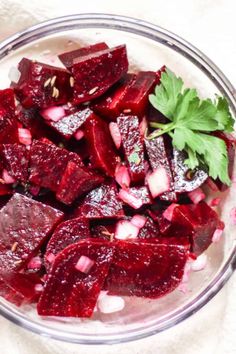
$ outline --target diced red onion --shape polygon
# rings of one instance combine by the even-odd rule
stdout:
[[[16,182],[16,180],[10,175],[6,169],[3,169],[2,176],[2,178],[6,184],[12,184]]]
[[[219,191],[218,190],[218,187],[217,186],[211,178],[209,177],[206,181],[206,183],[211,190],[215,192]]]
[[[212,237],[212,242],[214,243],[218,243],[220,240],[222,236],[223,232],[223,230],[221,229],[216,229]]]
[[[129,188],[130,184],[130,177],[128,169],[125,165],[119,164],[118,164],[116,168],[115,175],[116,182],[123,188]]]
[[[34,257],[29,261],[29,262],[27,266],[28,269],[37,269],[37,270],[41,268],[42,264],[42,261],[40,257],[38,256]]]
[[[143,203],[141,199],[142,198],[138,198],[133,195],[129,192],[129,190],[120,189],[119,194],[118,192],[118,197],[124,202],[129,205],[133,208],[135,209],[139,209],[143,204]]]
[[[82,255],[79,259],[75,266],[76,269],[86,274],[89,273],[90,270],[93,266],[95,262],[89,258],[90,257],[84,256]]]
[[[109,125],[109,127],[110,133],[114,142],[114,143],[118,150],[119,149],[121,145],[121,135],[119,129],[118,124],[114,122],[111,122]]]
[[[198,256],[196,260],[191,263],[191,269],[194,271],[199,271],[203,270],[206,266],[207,262],[207,258],[206,254],[202,254]]]
[[[107,314],[117,312],[123,310],[123,309],[125,306],[125,302],[123,298],[116,296],[105,295],[98,299],[97,306],[101,313]]]
[[[141,136],[144,137],[148,126],[147,120],[145,116],[144,116],[139,125],[139,128]]]
[[[40,111],[40,115],[46,120],[50,120],[56,122],[63,118],[65,115],[65,111],[63,107],[57,106],[54,106],[50,107]]]
[[[129,239],[133,239],[137,237],[139,232],[139,228],[127,220],[119,220],[116,226],[115,234],[115,238],[118,239],[124,240]]]
[[[170,180],[168,175],[164,167],[160,167],[156,169],[151,173],[151,174],[147,176],[147,181],[149,189],[153,198],[155,198],[160,195],[170,190]]]
[[[177,208],[178,204],[174,203],[171,204],[171,205],[167,207],[167,208],[163,213],[163,217],[169,221],[172,221],[173,213],[176,206]]]
[[[21,76],[21,74],[17,67],[12,66],[9,71],[8,77],[10,81],[14,83],[18,83],[19,80]]]
[[[81,140],[84,136],[84,132],[80,129],[79,130],[78,129],[74,135],[75,139],[77,140]]]
[[[144,226],[147,220],[147,218],[146,217],[142,215],[137,214],[133,216],[131,220],[131,223],[140,229]]]
[[[231,209],[230,214],[230,220],[233,225],[236,225],[236,207],[235,207]]]
[[[36,284],[34,288],[36,292],[42,292],[44,288],[42,284]]]
[[[206,196],[202,190],[201,188],[196,188],[196,189],[188,193],[188,195],[191,200],[194,204],[198,204],[200,201],[204,200]]]
[[[213,198],[209,203],[210,206],[213,207],[218,206],[221,200],[221,198]]]
[[[31,133],[29,129],[22,128],[18,128],[18,132],[19,142],[22,144],[27,145],[31,145],[32,141],[32,138]]]
[[[46,257],[46,261],[51,264],[53,263],[56,257],[53,253],[49,253]]]

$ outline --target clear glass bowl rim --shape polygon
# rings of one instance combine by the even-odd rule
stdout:
[[[119,30],[128,32],[148,38],[160,43],[174,50],[188,59],[206,74],[207,77],[212,80],[223,95],[227,98],[234,116],[236,116],[236,95],[234,87],[219,68],[205,55],[191,44],[175,34],[169,31],[151,23],[142,20],[129,17],[110,14],[94,13],[83,13],[56,18],[37,24],[13,35],[0,43],[0,60],[14,50],[22,46],[45,36],[58,32],[82,28],[103,28]],[[47,328],[42,325],[18,315],[3,303],[0,303],[0,314],[17,325],[41,335],[52,338],[73,343],[88,344],[111,344],[131,341],[143,338],[160,332],[173,326],[186,319],[199,310],[211,300],[221,289],[233,273],[236,266],[236,246],[235,246],[221,270],[221,271],[195,299],[180,309],[165,317],[164,321],[160,320],[150,325],[147,323],[140,328],[107,335],[83,334]]]

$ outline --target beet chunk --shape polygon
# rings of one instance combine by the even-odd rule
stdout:
[[[48,206],[19,194],[17,192],[0,211],[0,274],[2,270],[16,270],[25,266],[28,262],[36,253],[53,229],[61,220],[63,216],[63,213]]]
[[[48,243],[47,246],[44,259],[45,259],[45,264],[49,266],[51,262],[49,260],[54,258],[51,255],[55,256],[64,249],[71,244],[73,244],[83,239],[91,237],[90,233],[89,224],[88,220],[79,218],[69,220],[65,221],[58,225]]]
[[[128,62],[125,44],[114,48],[104,50],[78,58],[73,60],[72,72],[74,79],[74,86],[73,103],[77,104],[88,101],[100,96],[122,77],[128,71]]]
[[[177,197],[175,192],[174,191],[174,179],[172,173],[171,166],[171,162],[170,149],[167,142],[165,137],[164,136],[160,136],[151,140],[145,139],[145,143],[148,156],[150,164],[153,170],[155,170],[160,167],[162,167],[165,169],[169,179],[170,180],[171,190],[170,192],[166,192],[161,195],[160,194],[160,199],[163,200],[172,201],[176,201]]]
[[[187,251],[185,247],[178,245],[158,244],[154,243],[123,241],[116,241],[116,249],[110,269],[106,281],[105,288],[112,294],[153,298],[158,298],[174,290],[179,284],[182,278],[185,264],[187,259]]]
[[[23,58],[18,65],[18,70],[20,71],[21,75],[18,83],[12,83],[15,92],[23,107],[28,108],[34,107],[43,108],[67,103],[70,99],[72,95],[72,88],[70,84],[70,74],[67,70],[42,63]]]
[[[76,215],[87,218],[92,219],[96,218],[100,219],[107,218],[116,218],[123,217],[124,213],[122,207],[122,203],[118,200],[117,191],[115,184],[103,184],[103,185],[93,190],[85,197],[84,201],[81,205],[76,212]]]
[[[64,172],[69,161],[73,161],[76,165],[81,165],[81,160],[79,156],[75,153],[67,151],[66,149],[60,148],[53,144],[50,144],[34,140],[31,148],[30,159],[30,176],[29,180],[33,183],[42,187],[48,188],[53,191],[57,191],[59,185]]]
[[[0,90],[0,143],[14,143],[19,141],[18,136],[18,129],[15,111],[16,108],[15,105],[14,93],[12,89],[7,89],[3,90]]]
[[[122,116],[118,117],[117,121],[122,139],[122,143],[125,154],[129,167],[131,178],[133,182],[139,182],[143,180],[145,176],[144,153],[143,139],[140,134],[138,117],[130,115],[126,116]]]
[[[25,146],[18,144],[3,144],[2,147],[1,155],[3,159],[5,168],[11,176],[17,180],[18,181],[27,182],[28,178],[28,170],[29,156],[29,152],[26,148]]]
[[[60,184],[59,184],[56,196],[57,199],[65,204],[70,205],[77,198],[85,193],[90,191],[95,188],[104,181],[103,177],[97,174],[96,174],[84,167],[79,166],[73,162],[69,161],[66,168],[61,180]]]
[[[148,96],[151,92],[156,82],[156,73],[151,71],[139,71],[136,78],[127,90],[121,100],[119,105],[122,112],[132,114],[141,117],[145,114],[148,106]]]
[[[107,49],[109,48],[105,42],[100,42],[102,43],[98,43],[88,46],[84,47],[68,52],[63,53],[59,55],[58,56],[60,60],[68,70],[71,70],[71,68],[73,64],[74,59],[89,55],[96,52]]]
[[[113,252],[113,247],[110,242],[88,239],[69,246],[59,253],[54,262],[43,292],[38,303],[37,308],[39,315],[48,316],[83,317],[91,317],[97,301],[98,296],[106,278],[112,260]],[[82,256],[90,259],[92,263],[91,267],[83,272],[77,268]]]
[[[14,93],[13,89],[9,88],[8,89],[0,90],[0,116],[14,116],[15,114],[15,110],[16,110]]]
[[[140,229],[138,236],[139,239],[155,239],[159,237],[160,237],[160,233],[158,225],[149,217],[148,216],[144,226]]]
[[[116,166],[119,159],[115,151],[115,147],[111,137],[107,123],[97,116],[98,115],[93,114],[88,118],[84,124],[84,128],[85,138],[88,144],[90,159],[91,163],[93,167],[98,169],[105,173],[110,177],[114,177],[115,171]]]

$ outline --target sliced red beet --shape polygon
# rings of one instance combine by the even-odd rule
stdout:
[[[1,154],[4,162],[4,166],[8,173],[14,178],[18,181],[27,182],[28,178],[28,170],[29,156],[29,152],[26,147],[26,146],[18,144],[4,144],[2,145]]]
[[[81,160],[78,154],[70,152],[65,149],[57,147],[56,145],[38,141],[35,140],[32,145],[31,149],[30,158],[30,176],[29,180],[33,183],[42,187],[48,188],[53,191],[57,191],[59,185],[64,172],[69,161],[71,161],[78,165],[82,164]]]
[[[18,138],[18,127],[15,112],[15,104],[14,93],[12,89],[6,89],[4,90],[0,90],[0,143],[15,143],[19,141]]]
[[[76,112],[62,118],[56,122],[48,120],[47,119],[47,124],[51,127],[64,138],[66,139],[70,139],[90,116],[93,112],[88,108],[86,109],[80,110]]]
[[[128,67],[128,62],[126,50],[126,45],[122,45],[113,48],[104,50],[78,58],[73,60],[72,72],[74,79],[74,86],[73,103],[77,104],[88,101],[100,96],[105,92],[125,74],[127,73]]]
[[[60,252],[68,246],[77,242],[83,239],[89,238],[91,237],[90,233],[89,224],[88,220],[79,218],[69,220],[65,221],[58,225],[50,239],[47,246],[44,258],[46,265],[50,266],[51,264],[50,259],[52,259]]]
[[[153,89],[156,82],[156,73],[151,71],[139,71],[136,78],[127,90],[121,100],[119,105],[122,112],[132,114],[137,116],[142,117],[146,111],[148,106],[148,96]]]
[[[143,139],[140,134],[139,125],[139,121],[137,116],[127,115],[129,116],[119,116],[117,120],[118,125],[122,139],[122,143],[126,158],[129,166],[131,178],[132,182],[139,182],[143,180],[145,176],[144,153]]]
[[[18,83],[12,83],[15,92],[22,105],[26,108],[36,107],[41,109],[61,104],[67,103],[70,99],[72,95],[72,89],[70,82],[71,74],[67,70],[42,63],[23,58],[18,65],[18,70],[20,71],[21,75]]]
[[[169,143],[165,137],[161,136],[151,140],[145,139],[145,143],[148,156],[150,164],[153,170],[158,169],[156,168],[162,167],[165,169],[170,182],[170,191],[164,193],[160,195],[160,199],[163,200],[172,201],[176,201],[177,197],[175,192],[174,191],[174,179],[172,173],[171,167],[171,163],[170,148]]]
[[[15,116],[15,112],[16,108],[15,103],[15,98],[13,89],[9,88],[8,89],[0,90],[0,117],[3,116]]]
[[[109,120],[116,120],[117,116],[122,112],[120,108],[120,103],[123,97],[135,79],[137,75],[128,73],[121,79],[117,85],[110,90],[104,95],[96,100],[96,102],[93,106],[93,108],[96,112],[102,116],[103,116]]]
[[[5,271],[16,270],[25,266],[38,250],[57,224],[62,220],[63,213],[46,205],[16,193],[0,211],[0,269]]]
[[[116,249],[111,266],[106,281],[105,288],[111,294],[124,296],[123,295],[153,298],[158,298],[174,290],[179,284],[182,278],[185,264],[187,259],[187,251],[184,246],[176,245],[161,244],[132,241],[116,241]]]
[[[130,206],[135,209],[139,209],[142,205],[151,204],[152,200],[149,192],[147,187],[143,186],[144,187],[134,187],[127,189],[122,189],[120,190],[118,195],[119,197],[122,201]]]
[[[97,187],[99,185],[104,181],[103,177],[89,170],[85,167],[79,166],[72,161],[69,161],[66,168],[59,185],[57,191],[56,198],[65,204],[69,205],[74,202],[75,199]]]
[[[121,201],[118,199],[117,190],[115,184],[103,184],[103,185],[91,191],[85,198],[81,206],[77,209],[76,214],[78,216],[85,217],[90,219],[111,218],[119,218],[124,216],[124,214]]]
[[[74,59],[89,55],[96,52],[107,49],[109,48],[105,42],[100,42],[102,43],[98,43],[84,47],[79,48],[72,51],[63,53],[58,55],[59,58],[64,65],[68,70],[70,70],[73,64]]]
[[[86,140],[87,141],[90,155],[90,160],[93,167],[98,169],[105,173],[110,177],[114,177],[115,171],[116,166],[119,159],[115,151],[115,147],[111,137],[107,123],[105,122],[95,114],[91,114],[86,121],[83,126]]]
[[[160,237],[160,233],[158,225],[149,217],[147,217],[145,224],[140,230],[138,236],[139,239],[154,239]]]
[[[45,285],[44,289],[37,306],[38,314],[44,316],[88,317],[91,317],[101,289],[103,285],[111,263],[113,255],[113,246],[109,241],[88,239],[69,246],[59,253],[54,262]],[[87,272],[80,271],[77,266],[82,257],[91,261],[91,266]]]
[[[174,179],[174,189],[176,193],[180,193],[189,192],[199,187],[207,180],[208,176],[206,172],[200,169],[197,169],[193,171],[189,170],[189,169],[186,164],[184,164],[186,157],[185,153],[174,149],[173,153],[172,168]]]

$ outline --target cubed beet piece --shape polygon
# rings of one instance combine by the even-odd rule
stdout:
[[[145,224],[140,230],[138,236],[139,239],[155,239],[159,237],[160,237],[160,233],[158,225],[149,217],[147,217],[146,220]]]
[[[62,118],[58,121],[56,122],[48,120],[47,119],[47,124],[51,127],[64,138],[66,139],[70,139],[83,124],[90,116],[92,114],[93,114],[91,110],[89,108],[85,108],[87,109],[80,110],[76,112]]]
[[[64,249],[71,244],[73,244],[83,239],[91,237],[90,232],[89,223],[87,219],[77,218],[65,221],[58,225],[50,239],[47,246],[44,258],[45,262],[48,267],[52,264],[54,260],[54,256],[55,256]]]
[[[82,164],[81,160],[78,154],[71,152],[67,151],[66,149],[60,148],[53,144],[49,144],[34,140],[31,148],[30,159],[30,176],[29,180],[33,183],[42,187],[48,188],[53,191],[57,191],[59,185],[64,172],[69,161],[71,161],[78,165]]]
[[[63,213],[39,202],[16,193],[12,197],[9,201],[0,211],[0,269],[8,270],[16,270],[25,266],[31,258],[35,255],[38,250],[57,224],[62,220]]]
[[[147,110],[148,106],[148,96],[152,91],[156,82],[156,73],[149,71],[139,71],[136,78],[127,90],[121,100],[119,105],[121,112],[132,114],[141,117],[144,115]]]
[[[101,176],[91,171],[85,167],[79,166],[72,161],[69,161],[66,168],[59,185],[57,191],[56,198],[65,204],[69,205],[74,202],[75,199],[97,187],[99,185],[104,181],[104,177]]]
[[[130,86],[135,79],[136,75],[135,74],[131,74],[127,73],[117,84],[117,85],[113,87],[104,95],[96,100],[96,102],[93,106],[93,108],[96,112],[102,116],[103,116],[109,120],[111,120],[115,121],[121,112],[120,107],[120,103],[127,90],[128,90]]]
[[[180,193],[189,192],[199,187],[205,182],[208,177],[207,173],[204,171],[198,168],[193,171],[188,168],[188,166],[183,162],[187,159],[185,152],[174,149],[173,153],[172,168],[174,179],[174,189],[176,193]]]
[[[158,169],[156,168],[162,167],[165,169],[169,179],[170,180],[171,190],[170,192],[166,192],[161,195],[160,194],[160,199],[163,200],[172,201],[176,201],[177,197],[175,192],[174,191],[174,179],[172,174],[171,165],[171,156],[170,145],[166,138],[167,137],[161,136],[156,138],[149,140],[151,139],[145,139],[145,143],[148,156],[150,164],[153,170]]]
[[[145,176],[144,153],[143,139],[140,134],[138,117],[130,115],[126,116],[122,116],[118,117],[117,121],[122,139],[122,144],[125,154],[129,167],[131,178],[133,182],[139,182],[143,181]]]
[[[115,171],[116,166],[119,159],[115,151],[115,147],[112,139],[110,133],[107,123],[102,120],[101,118],[94,114],[87,119],[83,126],[86,140],[88,144],[90,159],[93,168],[97,168],[111,177],[114,177]]]
[[[104,42],[100,42],[102,43],[98,43],[84,47],[79,48],[72,51],[63,53],[59,55],[58,56],[60,60],[68,70],[71,70],[72,64],[73,66],[73,61],[74,59],[89,55],[96,52],[107,49],[109,48],[107,44]]]
[[[48,278],[45,284],[44,290],[37,305],[38,314],[44,316],[88,317],[92,316],[94,308],[108,272],[113,256],[113,246],[109,241],[89,239],[87,240],[82,240],[75,244],[69,246],[59,253],[54,262]],[[86,261],[90,263],[87,269],[83,264]]]
[[[16,116],[15,111],[16,108],[15,105],[14,93],[12,89],[6,89],[4,90],[0,90],[0,144],[5,143],[15,143],[19,141],[18,136],[18,128]]]
[[[150,243],[134,241],[116,241],[116,248],[106,281],[105,288],[111,294],[126,296],[135,296],[151,298],[158,298],[174,290],[179,284],[182,278],[187,257],[187,251],[185,247],[180,245],[174,245]]]
[[[18,181],[25,182],[27,182],[28,178],[28,170],[29,156],[29,152],[26,147],[26,146],[18,144],[4,144],[2,145],[1,154],[4,162],[4,166],[7,171],[10,175],[11,176]]]
[[[88,101],[100,96],[105,92],[123,76],[128,71],[128,62],[126,50],[126,45],[122,45],[113,48],[104,50],[78,58],[73,60],[72,72],[74,79],[74,86],[73,103],[77,104]]]
[[[41,109],[48,107],[66,103],[70,100],[72,95],[71,78],[71,74],[67,70],[42,63],[23,58],[18,65],[18,70],[20,71],[21,75],[18,83],[12,83],[15,92],[22,105],[26,108],[36,107]]]
[[[9,88],[8,89],[0,90],[0,116],[15,116],[16,105],[15,104],[15,98],[13,89]]]
[[[117,189],[115,184],[105,184],[91,191],[85,198],[81,206],[77,209],[76,214],[78,216],[85,217],[90,219],[117,218],[124,216],[124,213],[122,208],[122,204],[117,195]]]

